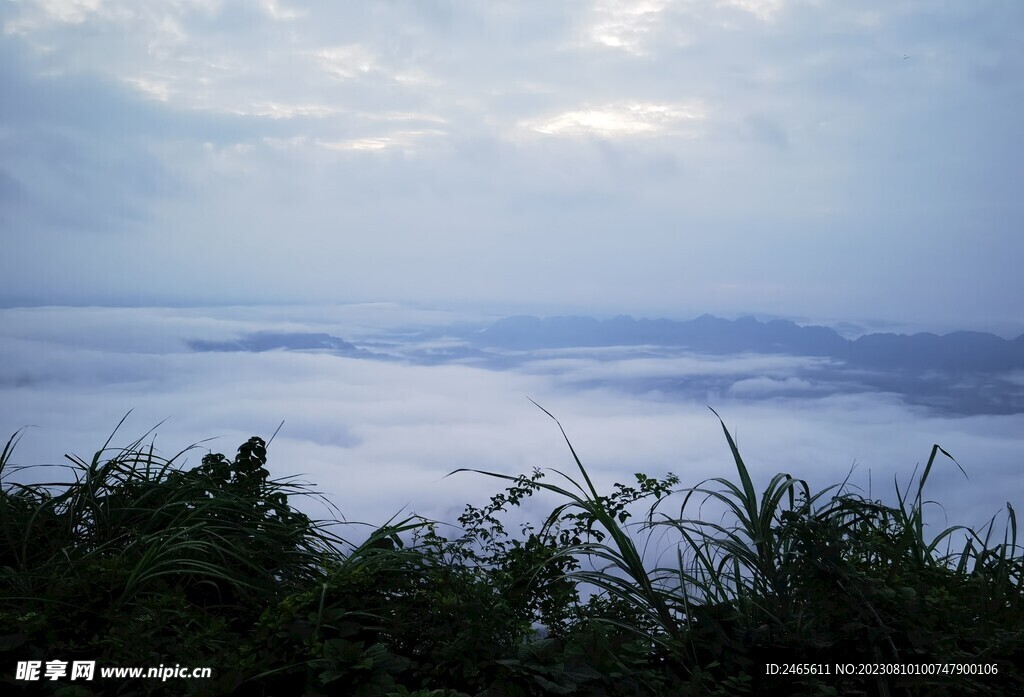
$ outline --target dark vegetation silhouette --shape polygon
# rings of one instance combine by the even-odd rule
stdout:
[[[119,450],[106,443],[89,462],[72,456],[67,475],[52,484],[20,484],[11,457],[21,432],[12,436],[0,456],[0,680],[4,694],[412,695],[435,697],[465,695],[1024,695],[1024,617],[1021,552],[1012,505],[1000,533],[995,518],[981,531],[954,526],[932,536],[923,518],[928,474],[951,456],[936,445],[913,487],[897,487],[895,506],[864,498],[844,482],[812,494],[804,480],[778,473],[758,495],[733,438],[721,424],[736,473],[683,489],[677,477],[636,477],[599,493],[566,437],[576,474],[537,471],[519,476],[481,472],[506,486],[482,506],[467,505],[454,528],[412,515],[369,530],[311,519],[292,506],[295,496],[318,496],[307,484],[269,476],[266,442],[253,436],[230,458],[211,452],[192,470],[179,467],[184,451],[166,460],[141,439]],[[16,681],[13,670],[17,660],[95,660],[99,666],[211,666],[215,675],[209,680]],[[510,531],[503,520],[510,510],[543,491],[561,501],[545,518]],[[909,666],[905,674],[835,674],[837,666]],[[728,512],[708,522],[692,512],[707,500]],[[643,552],[655,540],[674,556],[651,564]],[[766,662],[795,666],[793,675],[765,675]],[[363,529],[364,542],[348,542],[338,531]]]

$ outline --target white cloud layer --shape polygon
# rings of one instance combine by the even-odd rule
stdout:
[[[733,477],[734,469],[723,434],[703,395],[631,393],[612,384],[650,374],[764,373],[712,402],[732,430],[760,488],[779,470],[806,478],[814,489],[841,481],[856,463],[852,481],[879,496],[891,496],[894,476],[905,486],[916,464],[923,464],[935,442],[955,455],[972,479],[965,481],[951,462],[939,462],[929,488],[952,522],[982,525],[1008,500],[1020,504],[1024,490],[1019,474],[1022,416],[948,417],[905,406],[896,396],[872,393],[815,395],[813,385],[795,384],[791,373],[801,358],[752,356],[707,362],[691,356],[657,366],[628,359],[598,363],[539,357],[521,369],[494,371],[462,365],[426,366],[337,357],[317,352],[193,353],[182,349],[189,338],[223,339],[259,329],[287,331],[329,331],[343,337],[369,339],[384,328],[451,318],[397,307],[352,307],[178,309],[62,309],[0,310],[0,426],[7,434],[28,425],[13,461],[19,464],[60,463],[65,452],[90,458],[126,411],[133,410],[113,445],[125,445],[159,423],[155,443],[165,456],[209,437],[187,460],[194,466],[207,449],[229,455],[252,434],[268,437],[285,421],[270,450],[270,469],[275,476],[299,475],[317,484],[350,520],[381,523],[403,508],[453,523],[465,503],[483,504],[501,483],[468,473],[445,478],[453,469],[472,468],[515,474],[548,467],[572,473],[575,466],[555,424],[525,399],[529,396],[560,418],[579,455],[602,488],[640,471],[656,476],[672,471],[688,486],[714,476]],[[798,395],[766,401],[747,401],[754,391],[780,386]]]

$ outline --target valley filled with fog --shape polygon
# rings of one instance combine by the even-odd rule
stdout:
[[[476,316],[386,303],[337,306],[213,308],[12,308],[0,310],[0,423],[5,437],[24,427],[12,465],[66,465],[65,452],[88,460],[130,410],[110,445],[122,447],[143,436],[167,458],[196,443],[180,462],[192,467],[209,451],[230,455],[252,434],[274,439],[268,452],[270,473],[314,482],[347,520],[380,524],[402,511],[453,523],[466,503],[482,504],[502,483],[474,474],[445,475],[461,467],[513,474],[551,467],[573,475],[575,465],[556,425],[530,399],[556,415],[598,487],[629,480],[636,471],[657,477],[672,471],[689,487],[709,477],[734,477],[732,457],[712,406],[733,433],[759,490],[780,470],[806,479],[814,491],[846,479],[872,497],[893,501],[894,476],[904,490],[936,442],[958,459],[969,479],[950,460],[938,459],[925,494],[945,507],[929,510],[934,525],[964,523],[977,529],[1024,494],[1019,471],[1024,418],[1020,341],[976,334],[966,338],[1003,354],[1008,362],[985,369],[936,339],[924,341],[933,351],[916,355],[922,340],[888,335],[901,346],[874,355],[832,355],[857,341],[788,323],[704,318],[660,325],[661,336],[704,336],[705,348],[643,341],[645,326],[633,320],[548,320]],[[833,348],[799,356],[785,342],[810,334]],[[66,474],[36,467],[20,473],[4,471],[4,481],[62,479]],[[299,504],[318,518],[337,515],[312,499]],[[740,350],[743,341],[754,342],[774,336],[758,350]],[[623,342],[615,327],[632,331],[633,343]]]

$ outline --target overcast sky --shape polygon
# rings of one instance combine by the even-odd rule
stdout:
[[[411,301],[434,307],[689,316],[702,312],[753,312],[812,318],[875,318],[983,328],[1022,323],[1024,64],[1024,3],[1000,1],[651,0],[318,2],[183,0],[7,0],[0,3],[0,225],[0,301],[4,304],[187,304]]]

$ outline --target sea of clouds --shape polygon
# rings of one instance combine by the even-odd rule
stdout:
[[[67,464],[65,453],[89,459],[130,411],[110,445],[125,446],[143,435],[167,458],[196,443],[179,461],[192,467],[209,451],[232,454],[249,436],[274,437],[269,453],[269,470],[276,477],[296,476],[315,485],[347,520],[381,524],[397,514],[415,513],[453,523],[467,502],[480,505],[504,483],[473,473],[447,474],[464,467],[514,475],[548,467],[574,474],[575,464],[557,425],[528,400],[532,399],[556,416],[600,489],[630,480],[635,471],[658,477],[672,471],[689,487],[709,477],[734,478],[735,466],[713,406],[732,432],[760,491],[777,471],[807,479],[813,491],[847,478],[873,496],[892,500],[894,477],[904,489],[937,443],[954,455],[970,477],[966,479],[951,461],[938,460],[925,493],[944,506],[930,509],[936,532],[945,524],[983,525],[1010,503],[1024,502],[1024,480],[1020,475],[1024,414],[960,416],[905,404],[899,395],[858,391],[847,393],[815,384],[814,369],[824,359],[777,355],[653,356],[644,347],[607,351],[540,350],[502,369],[466,361],[437,364],[345,357],[326,351],[198,352],[190,341],[227,341],[253,331],[325,332],[361,346],[383,341],[401,344],[402,327],[439,327],[479,317],[386,304],[321,307],[151,308],[12,308],[0,310],[0,436],[24,429],[3,481],[47,481],[68,477],[66,472],[38,466]],[[714,391],[660,390],[659,382],[712,375]],[[311,499],[300,504],[318,518],[338,514]],[[512,517],[541,519],[550,499]],[[737,380],[720,389],[730,374]],[[37,465],[15,472],[14,465]]]

